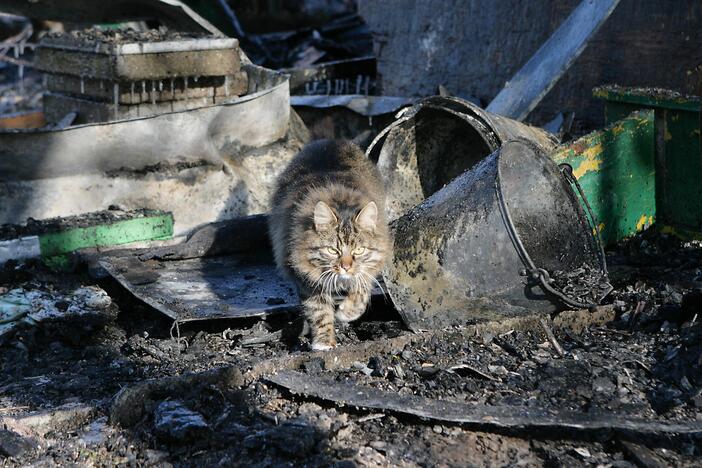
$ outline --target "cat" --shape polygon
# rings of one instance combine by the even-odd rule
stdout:
[[[383,182],[375,166],[353,142],[340,140],[318,140],[310,143],[297,154],[279,177],[274,191],[268,225],[276,263],[280,271],[296,283],[301,300],[304,313],[310,329],[313,350],[326,350],[336,346],[334,321],[347,322],[355,320],[365,312],[372,289],[390,253],[392,244],[385,212],[385,194]]]

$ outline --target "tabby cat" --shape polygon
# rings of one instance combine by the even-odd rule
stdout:
[[[365,312],[373,286],[391,249],[391,241],[385,213],[385,195],[382,181],[373,163],[368,160],[360,148],[351,142],[335,140],[318,140],[307,145],[291,162],[278,179],[269,220],[269,231],[278,268],[297,284],[305,315],[309,325],[313,350],[325,350],[336,346],[334,321],[347,322],[357,319]]]

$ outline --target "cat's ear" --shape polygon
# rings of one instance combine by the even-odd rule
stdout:
[[[355,221],[359,228],[369,231],[374,231],[376,227],[378,214],[378,210],[377,206],[375,202],[371,201],[360,211],[355,220]]]
[[[316,205],[314,211],[314,222],[316,231],[324,231],[330,229],[332,226],[337,224],[337,219],[335,215],[331,209],[325,202],[319,201]]]

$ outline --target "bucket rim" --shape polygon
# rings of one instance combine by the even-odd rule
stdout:
[[[372,160],[377,145],[383,141],[391,131],[403,123],[414,118],[422,111],[426,109],[433,109],[452,114],[466,121],[470,125],[478,123],[481,136],[485,139],[492,153],[501,147],[502,142],[495,128],[495,124],[489,117],[484,110],[469,101],[457,97],[439,96],[430,96],[421,99],[411,106],[401,109],[395,116],[395,120],[377,134],[366,150],[366,156]]]

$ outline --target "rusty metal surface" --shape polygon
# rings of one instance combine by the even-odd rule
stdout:
[[[596,217],[604,245],[611,246],[652,225],[657,214],[656,191],[661,189],[656,185],[655,152],[655,126],[654,111],[644,110],[627,116],[606,128],[593,132],[556,149],[550,156],[557,164],[566,163],[572,166],[574,175],[578,180],[586,195]]]

